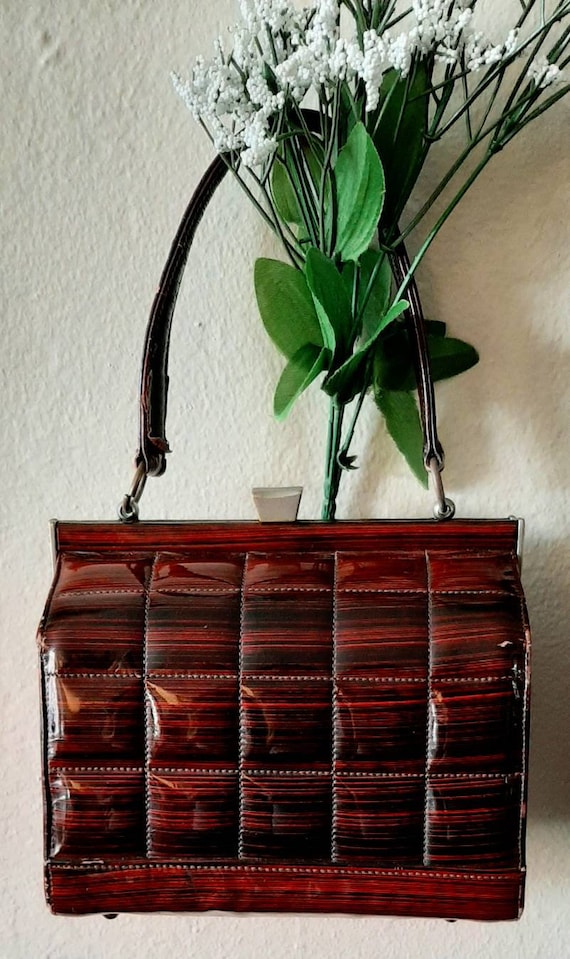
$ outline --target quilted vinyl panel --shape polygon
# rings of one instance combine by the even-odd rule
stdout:
[[[163,909],[284,909],[511,918],[519,913],[522,894],[525,774],[528,685],[528,627],[510,527],[494,537],[428,537],[431,524],[418,525],[398,547],[392,525],[382,537],[382,523],[338,528],[334,543],[302,532],[281,538],[277,530],[252,544],[251,528],[228,525],[196,546],[190,526],[186,544],[161,548],[151,524],[133,545],[108,541],[96,526],[92,550],[61,544],[55,581],[40,632],[43,681],[48,897],[55,911],[76,912]],[[407,877],[412,887],[390,897],[385,883]],[[194,899],[176,887],[181,871],[193,877]],[[358,530],[373,528],[377,537],[359,537]],[[473,885],[473,897],[452,892]],[[481,903],[482,883],[491,890]]]

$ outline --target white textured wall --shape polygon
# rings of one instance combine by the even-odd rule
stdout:
[[[568,392],[570,341],[570,102],[564,103],[494,162],[433,248],[421,277],[427,311],[479,346],[483,359],[478,369],[439,390],[442,433],[448,453],[447,484],[463,516],[524,515],[528,524],[525,578],[535,640],[528,904],[521,923],[495,926],[381,919],[271,917],[123,917],[111,923],[97,917],[79,920],[52,917],[43,903],[39,729],[34,633],[50,578],[49,518],[110,518],[130,476],[135,441],[138,365],[146,316],[167,250],[186,202],[211,154],[205,138],[170,90],[168,70],[185,67],[234,16],[233,0],[1,0],[2,236],[2,392],[1,698],[1,879],[0,956],[4,959],[80,959],[197,956],[201,959],[427,957],[562,959],[570,955],[568,750],[570,653]],[[299,482],[307,487],[302,515],[314,516],[318,507],[325,404],[319,391],[304,399],[284,427],[270,420],[271,395],[280,364],[262,333],[252,298],[251,269],[254,257],[273,247],[236,187],[227,181],[203,226],[181,299],[174,336],[169,436],[175,452],[164,480],[151,482],[144,503],[145,517],[251,517],[251,485]],[[364,467],[348,484],[340,504],[341,516],[424,516],[431,505],[389,446],[372,409],[359,438],[372,446]],[[488,29],[503,19],[511,0],[488,4]]]

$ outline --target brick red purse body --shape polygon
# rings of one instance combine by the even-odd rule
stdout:
[[[529,683],[529,631],[519,572],[518,521],[272,523],[56,523],[56,576],[40,628],[47,900],[56,914],[207,910],[340,912],[496,920],[517,918],[522,910]],[[121,507],[124,520],[135,520],[145,478],[164,471],[168,341],[174,304],[187,253],[202,214],[225,169],[217,159],[195,193],[171,252],[147,330],[141,399],[141,436],[136,483]],[[427,459],[442,464],[419,300],[413,287],[409,329],[417,345],[418,379]]]

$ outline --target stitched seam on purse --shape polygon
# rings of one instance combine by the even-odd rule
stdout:
[[[498,589],[454,589],[435,589],[431,591],[433,595],[454,595],[458,596],[463,595],[483,595],[508,597],[518,595],[515,590],[502,589],[496,588]]]
[[[151,671],[147,673],[147,678],[152,679],[179,679],[191,681],[201,681],[205,680],[220,681],[236,681],[236,673],[195,673],[191,672],[167,673],[163,673],[159,671]]]
[[[301,593],[305,592],[314,593],[331,593],[331,587],[321,587],[299,586],[286,587],[274,586],[256,586],[248,588],[248,594],[261,594],[261,595],[269,593]]]
[[[238,762],[238,841],[237,856],[240,860],[243,856],[244,826],[243,822],[244,806],[244,790],[243,786],[245,745],[244,736],[244,721],[242,695],[243,663],[243,635],[245,612],[246,585],[247,569],[249,554],[245,553],[242,576],[238,640]]]
[[[331,732],[332,736],[331,751],[331,860],[333,864],[338,858],[338,846],[337,825],[338,805],[336,769],[338,754],[339,707],[338,698],[337,669],[337,640],[338,618],[338,570],[339,562],[338,551],[333,554],[332,624],[331,677]]]
[[[52,676],[62,679],[117,679],[126,680],[130,679],[137,680],[141,679],[142,675],[142,671],[118,671],[108,672],[104,671],[84,672],[69,672],[65,670],[55,670],[50,672],[46,671],[46,675]]]
[[[151,839],[150,806],[150,748],[149,711],[147,707],[148,661],[148,640],[151,594],[152,582],[159,555],[156,551],[153,559],[145,587],[145,601],[144,614],[142,662],[143,708],[144,748],[144,785],[145,835],[145,843],[146,857],[150,855]]]
[[[498,771],[486,773],[429,773],[428,780],[494,780],[502,783],[506,780],[521,778],[523,773],[519,771],[506,773]],[[151,775],[157,776],[163,773],[213,776],[222,775],[233,776],[238,775],[238,767],[223,768],[193,767],[188,766],[178,767],[156,767],[151,770]],[[140,774],[144,772],[144,766],[107,766],[103,765],[81,766],[68,764],[51,767],[51,773],[114,772]],[[336,777],[347,779],[355,778],[376,779],[424,779],[425,773],[412,773],[336,770]],[[280,777],[295,776],[308,777],[312,776],[331,777],[331,772],[327,770],[283,770],[276,768],[246,769],[247,776],[271,776]]]
[[[354,676],[341,674],[338,678],[343,682],[376,683],[426,683],[426,677],[398,677]]]
[[[505,779],[518,778],[522,775],[520,771],[505,773],[500,771],[485,773],[429,773],[426,778],[425,773],[397,773],[357,771],[338,771],[336,776],[347,778],[355,777],[360,778],[415,779],[442,780],[451,781],[459,779],[466,780],[494,780],[501,783],[505,783]]]
[[[203,766],[159,766],[151,770],[151,776],[159,776],[163,773],[175,773],[192,776],[238,776],[238,766],[225,769],[209,769]],[[499,783],[522,778],[523,773],[519,771],[505,774],[504,772],[484,773],[430,773],[428,777],[429,781],[436,779],[442,782],[460,779],[474,779],[493,780]],[[67,766],[52,766],[51,773],[94,773],[98,772],[115,773],[135,773],[139,775],[144,772],[144,766],[83,766],[65,765]],[[425,773],[400,773],[356,772],[352,770],[338,769],[335,774],[338,779],[425,779]],[[298,776],[308,777],[312,776],[331,777],[330,770],[306,769],[264,769],[247,769],[248,776],[273,776],[277,777]]]
[[[156,588],[154,592],[162,594],[174,594],[201,595],[205,593],[214,593],[236,595],[240,593],[240,587],[197,587],[177,588],[172,588],[164,587]]]
[[[109,872],[121,871],[174,870],[207,871],[282,874],[349,876],[372,876],[399,879],[413,878],[465,880],[470,881],[496,881],[511,882],[527,870],[513,869],[500,873],[491,873],[443,872],[439,871],[398,869],[384,870],[348,867],[274,866],[247,864],[214,864],[191,863],[172,860],[166,863],[143,863],[131,865],[106,863],[96,863],[82,864],[53,862],[50,868],[62,871]]]
[[[112,595],[131,594],[143,597],[145,593],[145,587],[119,587],[112,589],[76,589],[69,587],[58,592],[58,597],[70,597],[92,595]]]
[[[426,595],[428,591],[426,589],[398,588],[388,588],[346,587],[339,590],[340,594],[376,594],[397,595],[401,594],[422,595]],[[511,590],[503,589],[484,589],[480,590],[466,589],[435,589],[431,590],[431,595],[468,595],[513,596],[519,594]]]
[[[425,683],[429,681],[424,677],[361,677],[346,675],[341,675],[340,678],[343,682],[382,683]],[[512,675],[493,675],[484,677],[454,677],[436,678],[437,683],[481,683],[503,681],[512,681]],[[279,678],[287,678],[285,677],[276,677]]]
[[[262,674],[251,673],[246,671],[243,676],[248,680],[263,681],[295,681],[312,682],[316,681],[331,682],[331,676],[327,674],[293,674],[289,675],[285,674],[270,673]]]
[[[529,701],[530,630],[527,619],[526,606],[522,589],[519,596],[522,622],[525,633],[524,681],[523,696],[522,727],[522,768],[521,793],[519,798],[520,808],[518,842],[518,857],[519,867],[522,868],[523,862],[524,829],[526,810],[526,802],[525,798],[527,771],[527,725]]]
[[[119,772],[139,774],[144,773],[144,766],[122,766],[98,764],[90,765],[75,765],[70,763],[63,765],[59,764],[51,767],[50,773],[70,773],[93,772]]]
[[[221,769],[210,769],[202,767],[154,767],[150,775],[157,776],[164,773],[173,774],[179,774],[198,775],[215,777],[220,775],[237,777],[238,771],[237,767]]]
[[[109,672],[104,671],[94,672],[68,672],[64,670],[46,671],[46,676],[64,679],[82,679],[137,680],[142,678],[142,672],[117,671]],[[176,679],[192,681],[236,681],[236,673],[161,672],[159,669],[147,672],[147,679]],[[331,682],[330,675],[311,674],[258,674],[245,672],[244,677],[249,680],[260,681],[268,681]],[[343,682],[366,683],[383,683],[426,684],[426,677],[405,676],[391,677],[341,675],[336,677]],[[505,681],[512,681],[513,674],[503,675],[498,674],[484,677],[457,676],[437,678],[437,683],[455,684],[482,683]]]
[[[432,651],[432,608],[431,585],[431,571],[428,551],[424,553],[425,558],[427,581],[427,663],[426,686],[426,727],[425,750],[425,779],[423,820],[423,840],[422,859],[424,867],[428,865],[429,844],[429,757],[431,737],[431,695]]]
[[[288,770],[273,769],[269,768],[249,769],[243,771],[249,777],[261,777],[265,776],[272,777],[322,777],[329,778],[333,776],[331,770],[302,770],[298,769]]]
[[[338,590],[341,595],[348,594],[356,594],[363,593],[396,595],[401,594],[424,595],[426,594],[427,590],[422,588],[389,588],[357,587],[342,587]]]

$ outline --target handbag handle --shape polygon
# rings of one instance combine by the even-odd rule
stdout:
[[[212,197],[228,171],[228,165],[224,157],[218,155],[211,164],[199,184],[185,212],[170,250],[152,306],[146,332],[140,386],[140,410],[139,445],[136,457],[136,473],[130,492],[124,497],[119,510],[120,520],[130,522],[138,520],[138,505],[148,476],[161,476],[166,468],[166,454],[171,451],[166,436],[169,346],[173,315],[186,262],[197,230]],[[438,500],[434,512],[436,519],[451,519],[455,512],[454,504],[445,497],[440,475],[444,467],[444,452],[438,437],[434,386],[430,366],[422,307],[416,283],[413,276],[408,284],[407,296],[410,304],[405,316],[414,350],[414,361],[424,442],[424,463],[433,476]],[[390,256],[394,277],[400,283],[406,278],[411,264],[403,244]]]

